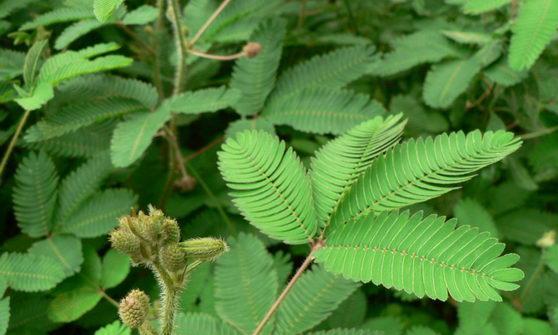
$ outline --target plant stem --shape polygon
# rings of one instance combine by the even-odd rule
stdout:
[[[22,117],[8,146],[8,147],[3,156],[0,165],[0,183],[4,171],[10,156],[12,152],[24,126],[29,116],[31,111],[26,109]]]
[[[550,134],[558,130],[558,126],[554,126],[556,127],[552,127],[543,129],[533,132],[521,135],[519,136],[524,140],[526,140],[535,138],[549,134]]]
[[[177,58],[177,63],[175,73],[173,95],[177,95],[181,92],[184,78],[184,67],[185,61],[184,57],[185,53],[185,41],[182,28],[178,2],[177,0],[168,0],[168,5],[170,16],[169,20],[170,20],[172,26],[175,43],[176,52]]]
[[[155,335],[157,334],[151,326],[147,320],[139,329],[139,334],[142,335]]]
[[[172,335],[174,328],[175,310],[177,306],[177,300],[179,288],[174,282],[171,277],[158,261],[154,261],[153,264],[154,269],[160,283],[162,291],[162,298],[163,302],[160,313],[161,315],[160,320],[162,324],[162,335]]]
[[[280,295],[274,303],[267,312],[263,319],[260,322],[252,334],[253,335],[259,335],[262,331],[267,323],[276,311],[282,302],[303,273],[310,265],[314,259],[314,253],[318,250],[323,246],[323,240],[318,240],[313,246],[310,252],[304,261],[295,274],[291,279]]]
[[[157,20],[154,25],[154,32],[152,42],[154,46],[154,59],[153,80],[161,100],[163,99],[165,95],[164,88],[161,76],[161,58],[160,41],[164,27],[164,0],[157,0],[158,15]]]
[[[230,2],[232,0],[224,0],[214,12],[202,26],[196,33],[193,38],[189,41],[188,48],[191,48],[199,39],[203,34],[215,20],[221,13]]]
[[[190,178],[190,177],[185,167],[185,162],[181,152],[175,132],[168,128],[166,130],[167,134],[167,138],[170,145],[174,154],[174,156],[176,160],[176,165],[178,168],[183,179],[184,178]]]
[[[242,51],[234,54],[228,55],[217,55],[205,53],[204,52],[193,49],[188,49],[188,51],[187,52],[191,54],[199,57],[213,60],[224,61],[228,61],[235,60],[244,56],[246,54]]]

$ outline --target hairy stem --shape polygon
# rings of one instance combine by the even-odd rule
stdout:
[[[181,21],[179,5],[177,0],[168,0],[169,18],[173,31],[174,38],[177,58],[177,63],[175,71],[174,87],[173,91],[173,95],[177,95],[181,92],[184,79],[185,63],[185,41],[182,28]]]
[[[220,5],[208,19],[196,33],[193,38],[189,41],[188,47],[191,48],[199,39],[203,34],[215,20],[222,12],[225,8],[230,2],[232,0],[224,0]]]
[[[314,253],[318,250],[323,246],[323,240],[318,240],[313,246],[310,252],[302,264],[298,269],[295,274],[291,279],[280,295],[267,312],[263,319],[260,322],[252,334],[253,335],[259,335],[262,331],[267,323],[276,311],[287,295],[306,269],[310,266],[314,259]]]
[[[142,335],[157,335],[156,331],[152,328],[148,321],[146,321],[139,329],[139,334]]]
[[[30,110],[26,110],[18,124],[14,134],[8,146],[8,147],[3,156],[0,165],[0,182],[1,184],[1,179],[6,166],[10,156],[25,124],[26,123],[31,111]]]
[[[162,335],[173,335],[175,315],[177,305],[177,299],[179,291],[180,290],[166,270],[161,265],[158,261],[153,263],[154,269],[159,280],[162,291],[162,298],[163,302],[160,311],[160,321],[162,325]]]
[[[173,152],[174,152],[174,156],[176,160],[176,166],[177,166],[182,177],[183,178],[190,178],[185,166],[186,165],[179,146],[177,137],[175,132],[168,128],[167,129],[167,138]]]

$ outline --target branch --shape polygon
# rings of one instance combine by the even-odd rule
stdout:
[[[177,56],[177,64],[175,72],[174,86],[173,95],[176,95],[180,93],[182,88],[184,76],[184,67],[185,61],[184,57],[185,53],[185,41],[183,33],[183,29],[181,25],[181,20],[179,12],[179,6],[176,0],[168,0],[169,20],[172,26],[175,43],[176,52]]]
[[[1,178],[6,166],[10,156],[12,152],[24,126],[29,116],[31,111],[30,110],[26,110],[22,117],[10,142],[7,149],[4,154],[2,158],[2,160],[0,164],[0,184],[1,182]]]
[[[262,331],[267,323],[276,311],[287,295],[306,269],[308,268],[315,258],[314,253],[321,248],[324,244],[323,240],[318,240],[313,246],[310,253],[308,255],[293,277],[291,279],[280,295],[257,326],[252,335],[259,335]]]
[[[188,48],[190,48],[194,46],[194,45],[208,28],[222,12],[225,8],[230,2],[232,0],[224,0],[220,5],[208,19],[196,33],[193,38],[189,41]]]

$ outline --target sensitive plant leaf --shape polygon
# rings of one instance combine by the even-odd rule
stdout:
[[[131,329],[126,326],[122,325],[118,320],[112,323],[105,326],[97,330],[94,334],[95,335],[131,335]]]
[[[298,334],[311,329],[325,319],[349,296],[360,286],[356,283],[325,271],[320,267],[315,267],[310,271],[305,272],[296,283],[285,299],[277,310],[275,334]]]
[[[93,0],[93,8],[95,16],[100,22],[105,22],[109,20],[116,11],[120,5],[124,4],[124,0]]]
[[[499,234],[491,214],[477,201],[469,198],[465,198],[460,200],[454,207],[454,213],[459,225],[466,225],[474,227],[478,227],[481,232],[487,231],[494,237],[498,237]]]
[[[80,239],[70,235],[55,235],[34,243],[28,251],[31,254],[48,257],[59,263],[59,264],[64,270],[66,277],[73,275],[79,271],[83,262],[82,245]]]
[[[456,228],[456,220],[445,221],[443,217],[433,215],[423,218],[421,211],[411,216],[408,211],[401,213],[393,211],[361,217],[358,221],[336,227],[328,234],[326,245],[316,252],[316,259],[329,271],[340,274],[347,278],[365,282],[371,281],[375,284],[404,291],[420,297],[426,296],[433,299],[446,300],[449,294],[457,301],[503,301],[497,290],[511,291],[520,287],[515,283],[525,276],[521,270],[510,267],[520,259],[516,254],[501,255],[505,246],[485,232],[479,232],[478,228],[463,226]]]
[[[13,193],[14,210],[18,225],[22,232],[32,237],[40,237],[49,234],[53,226],[53,216],[57,200],[58,177],[55,165],[48,155],[43,152],[32,153],[23,159],[16,171],[15,178],[16,182]]]
[[[373,49],[366,46],[357,46],[338,49],[326,54],[313,57],[311,59],[296,65],[283,73],[279,78],[277,82],[276,87],[272,94],[271,101],[278,99],[289,99],[290,94],[295,94],[307,88],[322,88],[337,89],[342,88],[351,82],[361,77],[365,74],[366,67],[372,58]]]
[[[25,61],[23,68],[23,77],[27,88],[33,87],[35,82],[35,78],[40,61],[41,56],[45,48],[48,44],[48,40],[40,40],[42,41],[35,42],[28,52],[26,56]]]
[[[48,315],[49,319],[55,322],[61,322],[65,323],[75,321],[84,314],[95,307],[102,297],[96,289],[90,286],[85,285],[77,288],[73,288],[55,295],[54,299],[50,303],[48,307]]]
[[[321,226],[327,226],[330,217],[344,198],[353,184],[372,163],[374,159],[396,144],[401,136],[405,122],[401,120],[401,114],[385,118],[377,117],[362,123],[351,129],[345,134],[327,143],[317,152],[311,162],[311,170],[310,174],[314,193],[314,198],[317,215]]]
[[[482,67],[481,63],[475,59],[471,58],[466,60],[455,60],[440,64],[434,65],[428,73],[424,83],[423,94],[423,98],[426,104],[435,108],[446,108],[450,106],[458,96],[465,92],[473,78],[479,73]]]
[[[328,133],[339,134],[360,123],[374,117],[385,113],[385,109],[376,101],[363,94],[356,94],[347,90],[323,88],[308,88],[272,100],[266,107],[262,114],[267,119],[275,125],[288,125],[298,130],[322,134]]]
[[[157,18],[158,14],[158,8],[148,5],[143,5],[127,13],[122,20],[122,23],[126,25],[144,25],[149,23],[153,21]]]
[[[493,65],[488,68],[483,72],[489,79],[497,84],[505,87],[509,87],[514,85],[524,80],[527,76],[527,71],[516,71],[511,68],[505,60],[502,60]]]
[[[96,19],[86,19],[84,20],[78,21],[67,27],[64,30],[57,38],[54,45],[55,49],[60,50],[67,48],[68,46],[76,40],[94,30],[104,26],[104,24]]]
[[[412,34],[395,39],[392,52],[386,54],[379,60],[368,64],[368,73],[380,76],[390,76],[407,70],[424,63],[435,63],[443,59],[457,57],[459,52],[441,32],[433,30],[426,30],[416,32]]]
[[[553,245],[545,250],[543,254],[543,258],[546,265],[553,271],[557,273],[558,273],[558,245]]]
[[[30,22],[28,22],[21,26],[19,30],[29,30],[37,28],[41,26],[47,26],[53,24],[91,18],[93,17],[93,15],[88,8],[68,7],[62,7],[40,15],[38,16]]]
[[[430,133],[437,134],[448,130],[449,126],[449,123],[445,115],[438,111],[430,110],[425,109],[420,101],[415,96],[409,95],[398,95],[391,98],[389,109],[392,114],[402,113],[407,119],[407,124],[405,130],[409,135],[421,135],[425,133]]]
[[[139,159],[151,143],[153,138],[157,133],[171,117],[171,110],[164,106],[156,111],[147,113],[138,114],[125,121],[119,123],[114,132],[111,142],[111,160],[115,167],[127,167]]]
[[[479,45],[483,45],[492,41],[492,37],[488,34],[481,32],[472,31],[454,30],[445,30],[441,32],[447,37],[453,40],[458,43],[465,44]]]
[[[234,67],[230,87],[241,92],[241,97],[234,105],[235,110],[242,115],[250,115],[258,113],[263,107],[268,95],[271,91],[275,83],[276,74],[282,52],[282,46],[285,33],[285,22],[281,20],[276,19],[263,22],[251,36],[250,41],[260,43],[262,48],[260,53],[255,57],[243,57],[237,60]]]
[[[130,270],[130,262],[128,256],[118,252],[113,249],[110,249],[103,258],[102,263],[101,286],[105,289],[113,288],[122,282],[127,276]]]
[[[409,140],[396,147],[374,161],[370,167],[354,185],[332,217],[332,224],[342,224],[359,218],[371,212],[377,212],[396,209],[431,199],[458,188],[457,184],[467,181],[474,177],[476,171],[501,160],[518,149],[521,145],[521,140],[511,133],[503,131],[481,133],[480,131],[474,131],[466,135],[462,132],[438,135],[434,138],[430,137]]]
[[[39,109],[54,97],[54,93],[53,86],[49,83],[43,82],[39,82],[37,86],[33,88],[31,93],[19,97],[21,98],[14,99],[24,110],[31,111]]]
[[[258,130],[265,131],[271,134],[275,134],[275,129],[273,124],[264,117],[258,117],[258,118],[239,120],[230,123],[226,131],[226,138],[234,137],[238,134],[246,130]]]
[[[244,131],[233,138],[229,138],[223,145],[219,155],[219,168],[224,179],[231,190],[233,201],[248,221],[270,237],[284,241],[290,244],[303,244],[313,237],[317,230],[317,222],[314,210],[311,184],[304,167],[297,156],[291,148],[286,149],[286,144],[278,138],[263,131]]]
[[[240,333],[227,324],[211,315],[203,313],[189,313],[185,314],[181,313],[177,315],[175,331],[176,335],[204,334],[221,335],[240,335]]]
[[[63,267],[57,262],[47,257],[31,254],[9,253],[3,253],[0,257],[0,277],[6,280],[8,286],[15,290],[21,291],[32,292],[48,290],[54,287],[66,277]]]
[[[7,297],[1,300],[0,301],[0,335],[5,335],[8,328],[10,317],[10,297]]]
[[[388,333],[391,335],[402,335],[404,327],[403,321],[401,318],[392,316],[382,316],[369,319],[362,325],[362,328],[372,332],[373,334],[378,332],[381,333]]]
[[[558,215],[546,212],[533,208],[521,208],[516,210],[510,211],[504,215],[500,216],[496,221],[498,229],[503,236],[508,240],[526,245],[533,245],[546,233],[552,230],[557,230]]]
[[[497,9],[505,5],[509,4],[512,0],[466,0],[463,6],[463,11],[467,14],[473,14],[477,15],[480,14]]]
[[[96,237],[107,233],[118,224],[117,219],[121,216],[129,213],[136,202],[136,197],[131,191],[124,189],[109,189],[95,195],[88,200],[67,219],[59,223],[57,227],[57,232],[70,233],[82,238],[87,238]]]
[[[7,49],[0,49],[0,61],[2,65],[0,68],[0,81],[9,80],[14,78],[22,74],[23,70],[23,65],[25,62],[25,55],[24,53]]]
[[[27,130],[24,139],[29,142],[43,141],[64,135],[95,123],[121,117],[128,114],[145,111],[145,107],[135,100],[127,98],[109,98],[107,99],[86,101],[82,102],[77,102],[65,107],[57,110],[46,117]]]
[[[174,97],[169,101],[169,107],[172,111],[172,112],[184,114],[197,114],[209,112],[213,112],[230,107],[240,98],[240,91],[233,89],[228,89],[223,86],[221,87],[211,88],[200,90],[187,92]]]
[[[108,176],[112,169],[108,154],[105,152],[92,158],[80,166],[65,177],[62,182],[59,191],[59,206],[57,212],[57,225],[64,224],[67,219],[71,217],[81,205],[99,189],[103,180]]]
[[[519,8],[519,12],[512,29],[513,32],[511,40],[508,61],[511,68],[518,71],[529,69],[535,62],[546,47],[550,43],[558,28],[558,0],[531,0],[522,2]]]
[[[275,300],[278,289],[277,275],[273,267],[273,259],[261,241],[254,236],[241,233],[238,237],[229,239],[230,251],[218,258],[215,271],[215,294],[217,314],[225,321],[244,334],[251,334]]]

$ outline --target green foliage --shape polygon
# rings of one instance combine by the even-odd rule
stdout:
[[[51,289],[59,283],[65,276],[63,267],[51,259],[43,256],[39,256],[32,254],[10,253],[3,253],[0,257],[0,274],[10,288],[21,291],[32,292]]]
[[[93,8],[95,16],[100,22],[104,22],[110,19],[113,14],[114,14],[118,7],[124,3],[124,0],[93,0]]]

